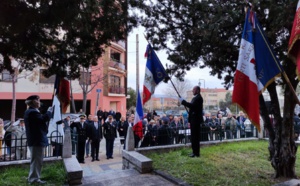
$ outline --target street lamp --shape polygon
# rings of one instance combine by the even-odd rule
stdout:
[[[205,79],[199,79],[199,86],[201,89],[201,81],[203,81],[203,86],[204,84],[203,88],[205,89]],[[206,109],[208,110],[209,109],[209,105],[207,104],[205,105],[208,106],[208,109],[207,108],[206,106]],[[208,101],[209,101],[209,100],[208,99]]]

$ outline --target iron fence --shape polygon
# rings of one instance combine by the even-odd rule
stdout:
[[[153,130],[152,128],[151,130],[143,129],[144,137],[141,139],[138,147],[144,147],[164,145],[182,144],[191,143],[191,128],[172,128],[168,126],[166,127],[162,127],[160,126]],[[258,137],[258,133],[255,127],[249,130],[247,129],[227,130],[222,128],[218,128],[215,130],[211,130],[211,128],[206,126],[201,126],[199,133],[200,137],[200,141],[219,141],[231,139],[249,138],[254,137]],[[137,139],[139,138],[134,138]]]
[[[8,135],[7,135],[2,139],[0,139],[0,161],[11,161],[26,160],[30,159],[30,156],[26,135],[24,134],[18,138],[17,135],[12,132]],[[49,145],[44,148],[44,158],[55,157],[61,156],[62,155],[63,145],[63,137],[59,132],[55,131],[54,131],[47,137],[48,139]]]

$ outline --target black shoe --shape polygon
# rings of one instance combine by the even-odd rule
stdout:
[[[94,159],[90,160],[93,162],[94,162]]]
[[[85,162],[83,161],[81,161],[78,163],[85,164]]]
[[[111,159],[113,159],[112,155],[110,158]]]
[[[191,157],[193,158],[194,157],[199,157],[199,155],[192,154],[188,156]]]
[[[110,157],[107,157],[107,161],[109,158]]]
[[[96,159],[96,161],[100,161],[100,159]]]

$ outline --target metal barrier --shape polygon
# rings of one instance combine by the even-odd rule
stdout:
[[[182,144],[191,143],[191,132],[190,128],[178,128],[176,129],[168,127],[157,127],[154,131],[153,129],[149,130],[145,129],[143,130],[144,136],[140,143],[139,147],[144,147],[164,145]],[[201,126],[199,134],[200,136],[200,141],[220,141],[230,139],[238,139],[243,138],[258,137],[258,133],[255,127],[248,129],[238,129],[233,131],[220,128],[220,127],[215,130],[211,130],[210,127],[205,126]]]
[[[2,146],[0,146],[0,161],[11,161],[26,160],[30,159],[30,155],[27,142],[27,138],[22,135],[19,139],[12,131],[12,133],[1,140],[2,142]],[[44,148],[44,158],[55,157],[61,156],[62,155],[63,145],[63,137],[59,132],[55,131],[53,131],[48,138],[49,145]]]

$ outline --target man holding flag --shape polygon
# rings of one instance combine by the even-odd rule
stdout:
[[[189,111],[188,120],[190,124],[191,128],[191,138],[192,150],[192,154],[190,154],[190,157],[199,157],[200,155],[200,125],[204,122],[203,119],[203,99],[200,93],[200,88],[199,86],[195,86],[193,89],[193,94],[194,96],[190,103],[181,98],[179,98],[182,105],[183,105],[189,108]]]
[[[40,97],[37,95],[32,95],[27,98],[25,102],[28,108],[25,112],[24,117],[26,132],[28,147],[29,147],[31,160],[30,161],[30,169],[28,178],[28,182],[31,184],[36,183],[41,184],[45,184],[46,182],[40,179],[43,160],[44,155],[43,154],[44,147],[49,146],[47,137],[48,129],[48,122],[51,117],[53,109],[52,107],[49,107],[46,114],[41,114],[38,109],[40,106]]]

